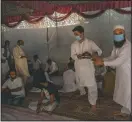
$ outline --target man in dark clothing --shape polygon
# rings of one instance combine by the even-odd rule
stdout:
[[[10,41],[8,40],[5,41],[4,50],[4,57],[6,57],[6,59],[7,59],[10,70],[14,68],[13,60],[12,57],[10,47]]]

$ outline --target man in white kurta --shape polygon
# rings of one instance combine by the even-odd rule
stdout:
[[[24,82],[24,84],[26,84],[27,78],[30,76],[28,68],[27,59],[25,55],[24,50],[20,47],[24,45],[24,41],[22,40],[18,40],[17,45],[13,50],[13,54],[15,62],[15,66],[17,73],[17,75],[22,77]]]
[[[73,30],[75,37],[76,35],[76,40],[71,46],[71,56],[75,62],[75,63],[76,81],[78,85],[81,95],[87,94],[84,88],[85,87],[89,88],[88,89],[88,99],[90,103],[92,106],[92,112],[95,112],[96,110],[97,91],[97,86],[95,78],[95,71],[94,66],[91,59],[91,56],[93,52],[97,52],[99,56],[100,54],[101,56],[102,52],[101,50],[92,40],[88,40],[88,39],[84,37],[84,28],[82,26],[78,26],[73,29]]]
[[[50,76],[58,74],[57,73],[59,68],[58,67],[56,63],[50,59],[48,59],[46,65],[45,72],[49,72],[48,73]]]
[[[115,112],[115,115],[129,115],[131,112],[131,43],[125,38],[125,34],[124,27],[119,25],[114,28],[114,46],[110,57],[106,58],[103,60],[102,60],[98,58],[95,63],[97,65],[103,65],[113,67],[117,68],[116,69],[116,75],[115,88],[113,98],[114,101],[122,106],[121,112]]]
[[[77,90],[76,80],[75,73],[73,70],[74,68],[74,64],[72,63],[68,63],[68,68],[63,74],[63,82],[64,80],[63,90],[65,93],[68,92],[73,92]]]

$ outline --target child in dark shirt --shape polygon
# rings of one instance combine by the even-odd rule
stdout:
[[[39,101],[38,102],[37,108],[36,112],[38,113],[43,110],[50,112],[51,112],[59,105],[60,101],[60,97],[57,89],[55,85],[49,82],[41,82],[39,88],[41,88],[41,97]],[[43,103],[44,97],[46,98],[45,101],[44,105]]]

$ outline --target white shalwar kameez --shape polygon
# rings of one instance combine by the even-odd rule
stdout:
[[[63,73],[63,78],[64,84],[63,88],[64,92],[73,92],[77,90],[77,86],[75,82],[76,81],[75,72],[71,69],[68,70]]]
[[[95,105],[96,104],[97,96],[97,86],[95,78],[95,69],[92,61],[90,60],[92,59],[79,59],[78,60],[77,55],[82,54],[85,52],[89,52],[92,55],[93,52],[97,52],[99,56],[100,54],[101,56],[102,52],[101,50],[92,40],[88,40],[86,37],[83,42],[80,43],[79,41],[75,41],[71,46],[71,56],[75,62],[76,81],[78,85],[79,91],[80,89],[80,94],[82,95],[86,94],[86,92],[84,88],[85,87],[89,88],[88,89],[88,98],[91,105]]]
[[[123,106],[123,108],[121,110],[122,113],[130,114],[131,110],[131,43],[127,40],[124,45],[120,48],[116,48],[114,47],[110,57],[104,59],[104,64],[105,66],[116,67],[116,75],[115,88],[113,98],[114,101],[119,104]]]
[[[47,62],[46,65],[45,72],[49,71],[47,70],[49,69],[50,70],[49,74],[51,74],[57,71],[58,71],[58,67],[56,63],[52,61],[51,65],[50,66]]]

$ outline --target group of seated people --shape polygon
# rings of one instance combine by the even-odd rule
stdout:
[[[7,104],[12,105],[19,106],[23,105],[25,97],[25,89],[21,78],[19,77],[17,77],[16,72],[15,70],[11,70],[9,76],[11,77],[3,84],[2,88],[2,92],[1,96],[2,100],[2,104]],[[56,87],[53,83],[48,82],[45,80],[41,81],[38,85],[37,83],[37,87],[41,89],[41,96],[39,101],[38,102],[36,111],[39,112],[40,112],[40,110],[44,108],[45,110],[50,112],[51,111],[60,103],[60,99],[57,88]],[[45,103],[45,105],[44,103],[42,107],[42,104],[44,99],[46,100]]]
[[[41,89],[41,96],[36,106],[37,106],[36,111],[37,113],[43,110],[43,109],[50,112],[54,110],[58,105],[60,102],[60,97],[58,91],[59,90],[57,86],[51,81],[51,77],[54,76],[58,75],[59,69],[56,63],[50,59],[48,59],[44,70],[43,67],[43,66],[41,61],[38,56],[39,55],[35,55],[33,56],[33,60],[32,64],[29,60],[29,69],[30,73],[33,77],[33,81],[32,83],[33,87],[35,87]],[[2,89],[2,104],[18,105],[19,106],[23,104],[25,97],[25,89],[21,78],[17,76],[17,74],[15,70],[10,70],[9,77],[9,79],[3,84]],[[59,91],[68,92],[73,92],[77,90],[78,88],[76,81],[75,71],[74,66],[74,61],[70,56],[66,71],[63,72],[63,80],[64,84],[62,89]],[[103,86],[104,75],[106,71],[105,67],[99,66],[95,66],[95,75],[99,90],[100,90],[103,95],[102,85]]]
[[[42,62],[39,58],[38,55],[34,55],[33,58],[32,66],[30,65],[28,66],[30,70],[28,71],[32,71],[30,73],[33,77],[33,86],[35,87],[37,83],[45,80],[51,82],[52,82],[50,78],[51,77],[57,75],[58,75],[58,71],[59,69],[56,63],[50,59],[48,59],[46,63],[45,68],[43,68],[43,66]]]

